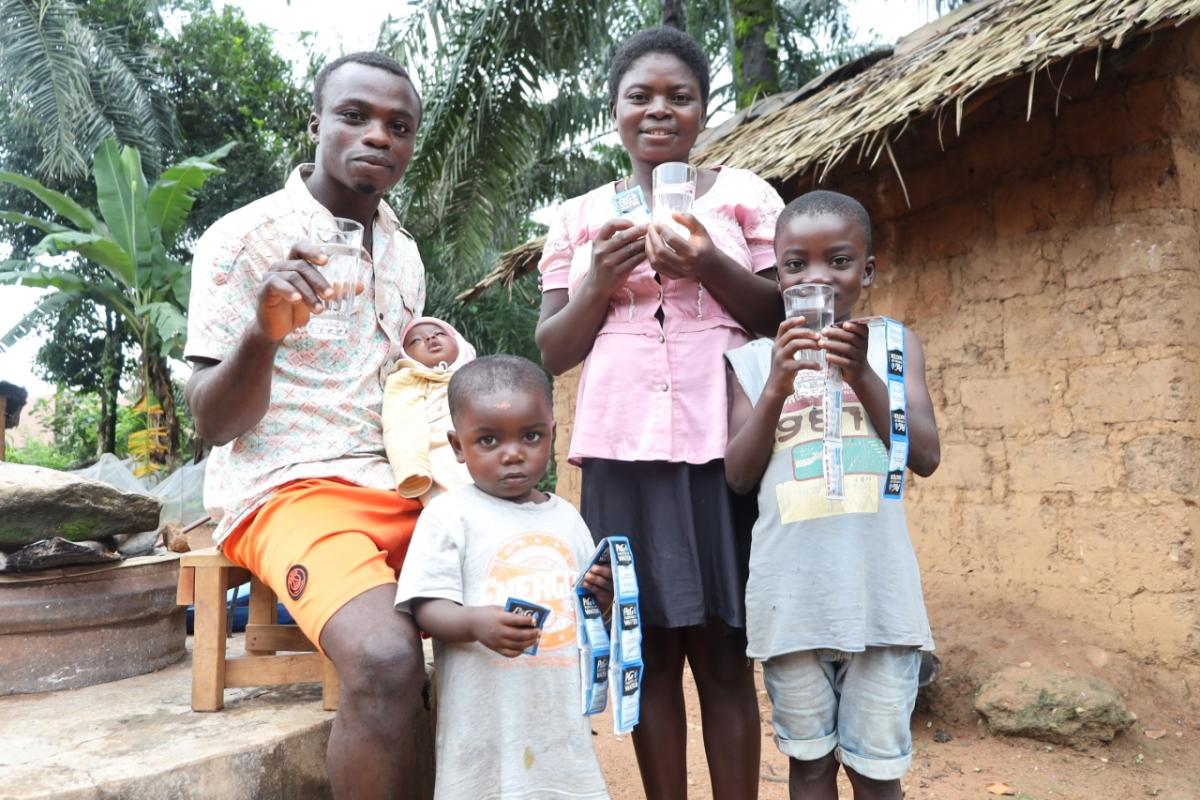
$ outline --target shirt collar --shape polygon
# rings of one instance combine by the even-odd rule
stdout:
[[[286,181],[285,189],[293,205],[307,217],[317,212],[332,213],[315,199],[308,189],[305,181],[315,169],[315,163],[302,163],[293,170]],[[374,224],[384,236],[392,236],[399,228],[398,220],[393,211],[387,203],[381,200],[377,212]]]

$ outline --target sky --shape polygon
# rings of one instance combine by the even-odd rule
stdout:
[[[404,8],[400,4],[371,0],[245,0],[230,3],[226,0],[215,0],[217,9],[232,4],[240,7],[251,22],[265,24],[276,32],[276,49],[291,61],[300,73],[307,67],[307,55],[299,35],[306,31],[320,32],[314,43],[323,51],[332,56],[373,47],[380,27],[389,12]],[[848,0],[851,25],[860,32],[861,39],[870,39],[873,33],[879,41],[889,43],[936,17],[933,0]],[[21,343],[0,355],[0,379],[26,387],[34,398],[52,394],[53,388],[32,374],[32,365],[41,341],[35,337],[27,337]],[[4,286],[0,290],[0,333],[5,332],[33,308],[42,290]],[[6,248],[0,242],[0,258],[4,257]]]

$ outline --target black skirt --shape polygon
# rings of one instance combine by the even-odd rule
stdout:
[[[631,540],[639,586],[639,603],[643,625],[674,628],[701,625],[713,617],[736,629],[745,628],[745,591],[748,573],[750,534],[757,511],[755,498],[736,496],[727,487],[722,459],[699,465],[661,461],[629,462],[601,459],[583,459],[581,513],[595,540],[612,535],[625,535]]]

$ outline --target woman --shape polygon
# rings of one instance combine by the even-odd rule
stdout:
[[[709,91],[708,63],[697,43],[677,29],[659,28],[640,32],[627,41],[613,58],[608,81],[612,117],[632,164],[632,175],[565,202],[555,214],[541,262],[543,301],[536,337],[546,367],[557,375],[584,361],[569,459],[583,469],[582,513],[595,538],[621,533],[631,538],[639,577],[645,667],[640,723],[633,735],[646,796],[658,799],[686,798],[686,723],[681,674],[686,658],[697,683],[714,797],[756,798],[761,734],[752,668],[745,655],[744,593],[752,512],[737,504],[725,485],[723,464],[727,419],[723,353],[750,340],[749,331],[772,335],[783,314],[774,280],[773,231],[782,203],[774,189],[750,172],[727,168],[698,171],[694,215],[677,215],[689,236],[615,217],[613,197],[637,185],[650,198],[652,170],[660,163],[686,161],[704,122]]]

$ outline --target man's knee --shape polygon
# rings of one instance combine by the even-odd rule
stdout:
[[[343,691],[348,694],[372,698],[385,702],[403,702],[420,698],[425,679],[424,660],[419,638],[415,634],[409,637],[398,631],[386,634],[376,631],[365,635],[359,640],[348,645],[335,661]]]

